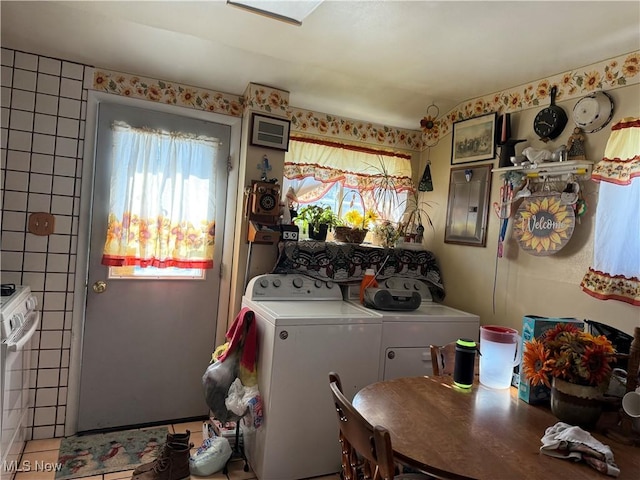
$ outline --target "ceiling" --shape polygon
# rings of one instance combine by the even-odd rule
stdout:
[[[442,114],[464,101],[640,49],[640,1],[583,1],[525,1],[507,2],[485,1],[325,1],[298,26],[271,19],[216,1],[118,2],[114,1],[26,2],[1,1],[1,46],[32,52],[114,70],[240,95],[251,82],[289,90],[291,106],[335,115],[416,130],[429,105],[435,103]]]

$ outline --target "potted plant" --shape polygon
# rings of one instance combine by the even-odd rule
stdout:
[[[428,209],[432,207],[431,203],[424,201],[420,201],[419,196],[420,192],[414,188],[404,203],[405,209],[402,219],[399,226],[400,237],[404,237],[405,241],[409,241],[411,237],[423,232],[426,225],[430,226],[433,230],[433,223],[430,215]]]
[[[309,238],[319,241],[325,241],[328,229],[334,227],[339,224],[340,220],[330,207],[325,207],[317,205],[307,205],[299,209],[295,222],[302,223],[301,227],[308,229]]]
[[[605,335],[595,336],[582,330],[570,323],[561,323],[546,332],[539,338],[525,342],[525,349],[523,355],[523,371],[531,385],[543,384],[551,388],[551,410],[561,421],[578,425],[591,425],[596,423],[602,411],[602,395],[607,391],[611,374],[611,362],[615,361],[615,351],[610,340]],[[579,409],[574,406],[581,405]]]
[[[367,210],[363,216],[357,209],[351,209],[344,214],[341,220],[342,225],[337,226],[334,233],[336,240],[348,243],[362,243],[368,232],[368,228],[372,226],[378,220],[378,215],[372,210]]]

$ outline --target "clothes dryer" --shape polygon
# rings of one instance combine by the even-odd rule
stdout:
[[[398,311],[366,309],[382,316],[382,329],[381,348],[379,354],[379,380],[386,380],[401,377],[411,376],[432,375],[432,365],[430,351],[430,344],[441,345],[463,338],[478,340],[480,320],[479,316],[434,302],[427,284],[418,279],[399,277],[392,277],[385,280],[378,280],[379,287],[395,292],[406,292],[407,296],[416,292],[420,295],[421,301],[417,309],[410,311]],[[342,286],[345,300],[353,305],[359,306],[359,285]]]

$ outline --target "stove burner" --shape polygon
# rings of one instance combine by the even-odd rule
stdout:
[[[15,284],[1,284],[0,287],[0,292],[1,296],[9,296],[16,292],[16,288]]]

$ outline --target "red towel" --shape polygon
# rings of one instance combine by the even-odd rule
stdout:
[[[255,315],[253,311],[244,306],[238,314],[225,336],[229,343],[227,350],[219,357],[218,361],[223,361],[231,353],[241,347],[240,358],[240,368],[239,377],[244,386],[251,386],[257,383],[256,357],[257,355],[257,328],[255,322]]]

